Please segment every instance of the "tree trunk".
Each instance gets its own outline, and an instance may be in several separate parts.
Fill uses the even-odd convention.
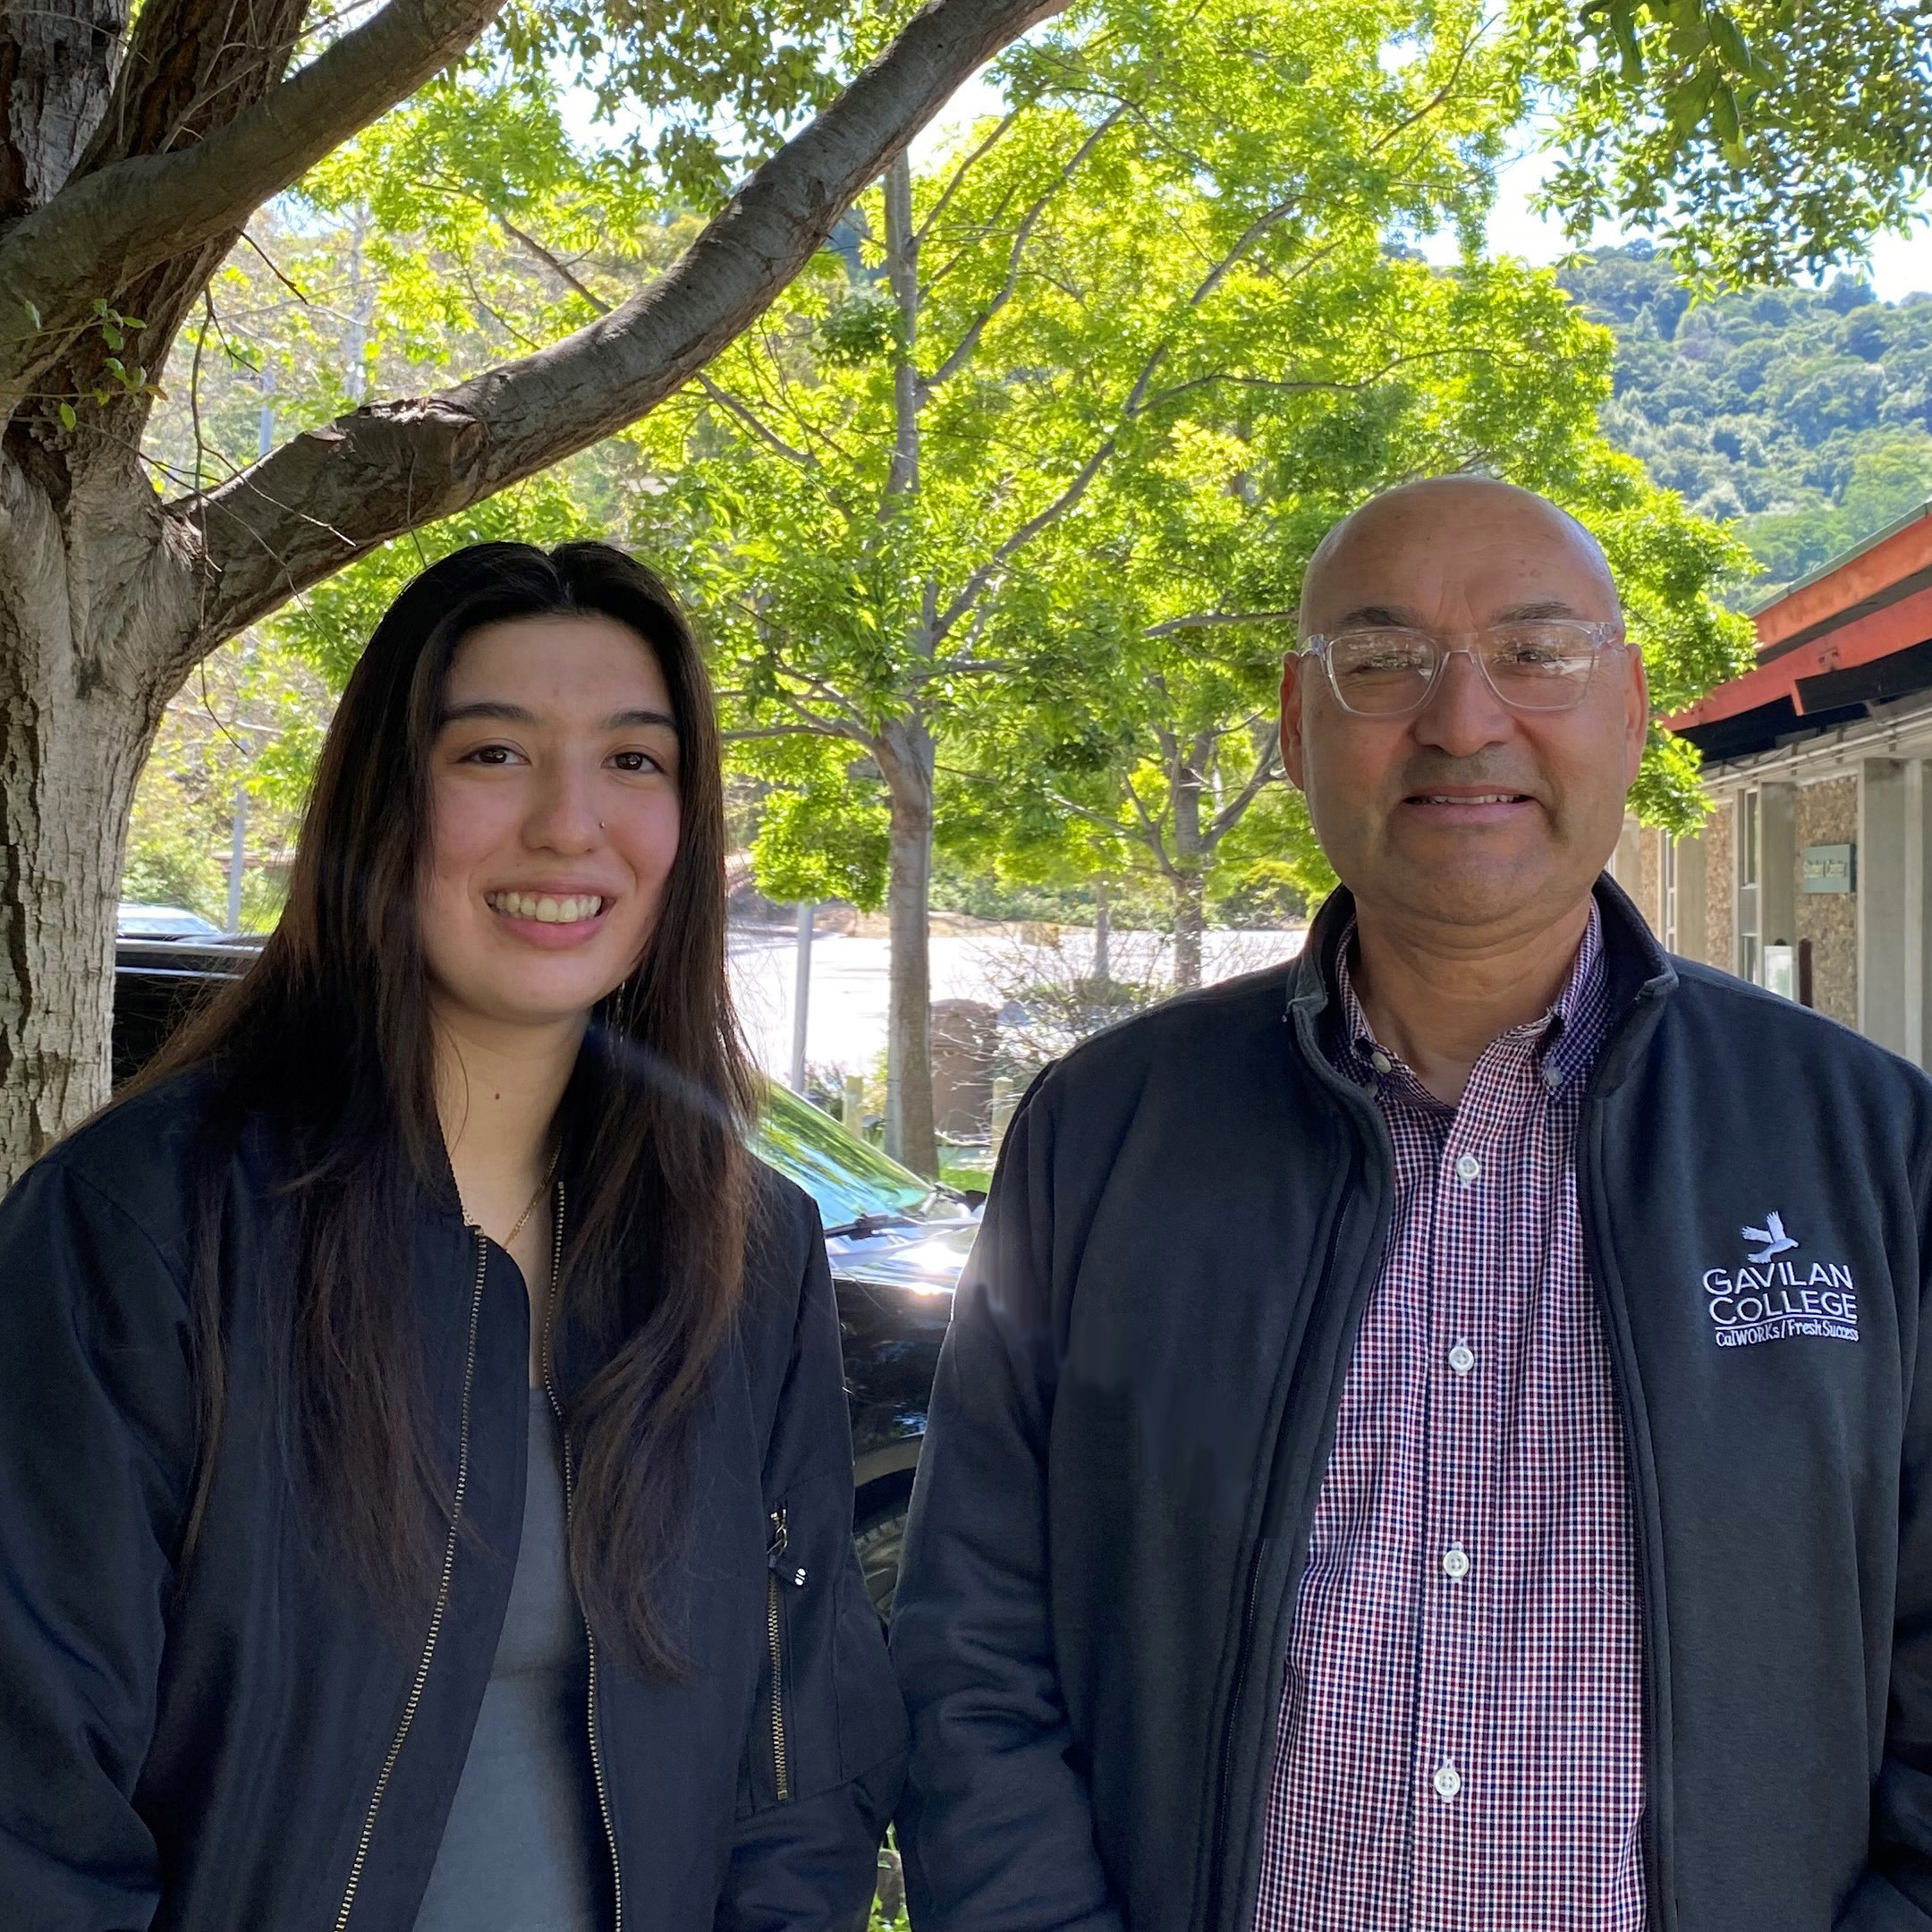
[[[911,719],[896,721],[884,729],[874,749],[891,796],[888,902],[890,945],[886,1141],[887,1152],[921,1174],[936,1178],[938,1173],[930,1048],[929,912],[935,758],[933,739],[922,723]]]
[[[1196,736],[1189,755],[1182,756],[1177,745],[1170,760],[1169,777],[1174,823],[1174,966],[1176,986],[1184,990],[1200,984],[1206,864],[1208,860],[1202,826],[1202,810],[1208,763],[1213,750],[1212,741]]]
[[[1091,979],[1103,986],[1111,983],[1111,910],[1109,886],[1105,879],[1096,881],[1094,887],[1095,912],[1095,936],[1091,970]]]
[[[914,353],[919,330],[920,301],[916,233],[913,225],[911,165],[903,152],[887,168],[883,182],[887,243],[886,263],[889,284],[900,318],[900,338],[894,369],[895,435],[886,496],[887,508],[918,491],[920,452],[919,386]]]
[[[0,826],[6,869],[0,876],[0,1189],[107,1098],[115,903],[132,793],[164,702],[154,685],[128,678],[142,641],[126,583],[117,584],[84,517],[56,519],[47,500],[0,460],[0,513],[15,540],[0,547]],[[139,497],[123,498],[111,522],[121,528],[152,514],[153,491],[136,476]],[[92,490],[68,501],[101,508],[115,493]]]
[[[888,902],[890,944],[886,1142],[887,1151],[917,1173],[936,1179],[938,1170],[930,1047],[929,902],[932,849],[935,750],[931,733],[916,716],[886,725],[874,749],[890,795]],[[887,275],[899,314],[900,335],[894,367],[894,445],[880,513],[883,519],[897,514],[919,491],[920,386],[913,357],[919,317],[918,246],[913,223],[910,162],[902,152],[884,174]],[[928,581],[908,641],[915,657],[930,658],[934,587]]]
[[[1176,987],[1185,989],[1199,987],[1201,981],[1203,934],[1205,926],[1203,879],[1198,873],[1188,872],[1178,875],[1174,880],[1174,944]]]

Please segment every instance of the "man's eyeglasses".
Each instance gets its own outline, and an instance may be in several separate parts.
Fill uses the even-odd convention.
[[[1563,620],[1505,623],[1479,631],[1440,635],[1402,627],[1364,628],[1306,638],[1301,654],[1320,657],[1335,697],[1344,710],[1359,716],[1394,716],[1419,709],[1433,692],[1451,656],[1465,648],[1497,699],[1513,709],[1540,712],[1568,710],[1580,703],[1589,689],[1597,659],[1603,649],[1623,643],[1623,629],[1616,623]]]

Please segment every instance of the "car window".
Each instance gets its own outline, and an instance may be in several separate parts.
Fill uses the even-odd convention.
[[[117,908],[117,930],[118,936],[166,937],[177,936],[221,937],[221,929],[203,917],[184,909],[124,902]]]
[[[826,1228],[843,1226],[866,1216],[918,1214],[932,1195],[930,1184],[846,1131],[842,1125],[788,1089],[768,1084],[765,1109],[753,1140],[754,1150],[771,1165],[812,1195]]]

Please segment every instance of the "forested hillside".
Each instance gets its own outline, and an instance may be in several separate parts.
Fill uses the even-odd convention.
[[[1641,242],[1597,253],[1561,271],[1559,280],[1590,317],[1612,326],[1617,338],[1614,398],[1602,419],[1609,439],[1642,460],[1655,480],[1681,491],[1700,513],[1732,519],[1766,571],[1744,593],[1753,605],[1932,496],[1932,288],[1895,303],[1877,301],[1865,284],[1842,275],[1823,291],[1799,287],[1752,290],[1695,304],[1664,258]]]

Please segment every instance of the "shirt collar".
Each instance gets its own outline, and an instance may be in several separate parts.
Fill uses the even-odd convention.
[[[1609,1000],[1600,910],[1593,895],[1584,936],[1555,1001],[1545,1015],[1518,1031],[1537,1038],[1534,1050],[1540,1062],[1545,1085],[1554,1095],[1590,1068],[1608,1030]],[[1341,1021],[1335,1053],[1336,1070],[1364,1085],[1377,1086],[1385,1079],[1396,1078],[1425,1097],[1431,1098],[1403,1063],[1380,1046],[1352,984],[1350,964],[1357,929],[1352,918],[1335,954],[1336,1002]]]

